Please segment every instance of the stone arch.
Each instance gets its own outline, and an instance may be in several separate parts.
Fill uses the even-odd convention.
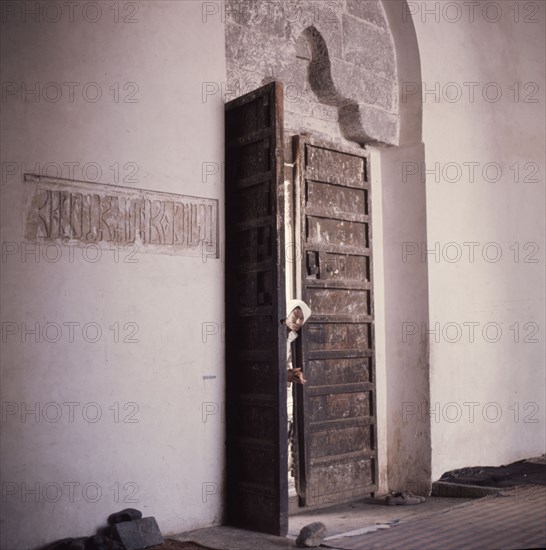
[[[415,29],[406,0],[399,2],[381,0],[393,40],[396,58],[398,93],[399,137],[397,145],[417,144],[422,142],[422,97],[421,84],[422,80],[419,48]],[[407,93],[408,84],[416,84],[418,90],[414,93]]]

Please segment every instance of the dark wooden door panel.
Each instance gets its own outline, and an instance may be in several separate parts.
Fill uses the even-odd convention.
[[[297,184],[301,201],[302,297],[311,307],[313,314],[306,326],[300,357],[308,383],[298,389],[297,425],[301,452],[299,456],[299,484],[301,504],[307,506],[330,504],[366,495],[377,489],[374,349],[371,214],[367,157],[365,152],[345,151],[305,137],[296,137],[295,148],[297,152]]]
[[[286,379],[286,358],[285,339],[280,322],[285,310],[284,251],[281,208],[283,204],[282,87],[275,82],[226,104],[226,346],[227,522],[233,525],[284,536],[288,529],[287,506]]]

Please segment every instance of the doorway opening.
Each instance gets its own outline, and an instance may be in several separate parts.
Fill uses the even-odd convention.
[[[301,298],[313,312],[295,346],[295,361],[309,382],[294,386],[294,497],[291,501],[291,509],[323,507],[371,495],[377,488],[377,454],[373,306],[371,207],[368,157],[364,149],[341,148],[301,134],[293,137],[293,162],[286,163],[283,130],[282,84],[274,82],[226,104],[226,250],[227,516],[230,524],[286,536],[288,528],[289,502],[287,424],[286,330],[280,321],[286,317],[286,299]],[[291,167],[294,178],[285,185]]]

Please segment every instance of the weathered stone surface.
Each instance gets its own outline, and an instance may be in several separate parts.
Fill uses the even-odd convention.
[[[360,144],[370,141],[382,141],[395,145],[398,132],[398,112],[396,66],[393,44],[382,7],[377,1],[305,0],[290,2],[279,0],[227,0],[226,5],[226,47],[227,69],[226,101],[247,93],[272,80],[281,81],[285,87],[285,128],[297,133],[304,132],[323,136],[328,140],[356,140]],[[379,124],[374,128],[358,124]]]
[[[392,112],[395,106],[394,99],[395,80],[381,77],[367,69],[347,62],[336,60],[332,60],[331,67],[332,78],[337,87],[340,95],[360,103],[377,106]]]
[[[338,108],[321,104],[315,96],[314,98],[311,91],[311,94],[297,98],[285,98],[285,118],[287,117],[286,113],[291,113],[295,116],[307,117],[311,117],[316,119],[334,125],[331,127],[335,128],[338,124]]]
[[[284,0],[228,0],[225,5],[227,27],[235,25],[251,28],[260,29],[262,33],[277,37],[286,40],[297,38],[305,28],[314,26],[327,36],[332,46],[334,55],[341,55],[342,29],[341,16],[343,12],[343,2],[331,0],[309,0],[297,2],[288,2]]]
[[[380,110],[375,109],[365,105],[350,105],[346,109],[342,109],[340,113],[340,122],[346,139],[362,144],[371,141],[376,141],[384,143],[394,144],[398,144],[398,115],[390,114]]]
[[[382,28],[387,29],[388,25],[386,19],[381,3],[377,0],[346,0],[347,4],[347,12],[352,15],[364,20],[368,21]]]
[[[325,40],[328,50],[328,56],[331,58],[335,58],[342,59],[343,55],[343,33],[342,28],[333,28],[320,23],[313,26]]]
[[[312,59],[312,56],[310,46],[306,38],[302,35],[296,40],[295,48],[296,52],[296,56],[299,60],[303,60],[309,63]]]
[[[317,547],[321,545],[327,532],[326,526],[321,522],[314,522],[307,525],[302,528],[296,541],[297,547]]]
[[[294,113],[287,109],[285,112],[285,126],[286,134],[292,135],[297,134],[306,133],[330,142],[339,144],[341,146],[344,142],[342,138],[337,120],[328,120],[321,118],[314,117],[311,109],[311,115],[302,118],[301,113]],[[337,109],[332,107],[335,112],[337,118]]]
[[[295,50],[295,41],[288,41],[284,38],[266,32],[258,27],[246,27],[235,25],[226,29],[226,55],[237,60],[237,66],[249,68],[264,75],[278,76],[282,71],[286,71],[296,61]]]
[[[226,22],[248,27],[259,27],[271,34],[278,36],[288,36],[289,28],[290,23],[294,22],[297,16],[297,12],[290,5],[286,6],[277,1],[262,0],[258,2],[250,0],[233,0],[225,3],[226,17]]]
[[[116,523],[112,529],[113,536],[120,540],[126,550],[137,550],[164,543],[164,539],[161,533],[154,517],[149,517],[126,522]]]
[[[396,75],[396,68],[394,50],[390,34],[364,21],[361,21],[350,16],[343,16],[344,36],[344,60],[372,71],[381,76],[388,78],[394,79]]]
[[[193,197],[95,183],[61,180],[26,174],[25,179],[29,186],[25,238],[31,241],[74,241],[85,244],[112,243],[123,245],[133,245],[139,248],[174,254],[202,255],[205,248],[208,257],[218,257],[218,200]]]
[[[112,525],[112,524],[121,523],[121,522],[134,520],[142,518],[142,512],[136,509],[131,508],[127,508],[112,514],[108,518],[108,523]]]

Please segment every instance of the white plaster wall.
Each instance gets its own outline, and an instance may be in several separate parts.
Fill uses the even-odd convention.
[[[540,454],[545,451],[544,306],[544,162],[545,140],[544,78],[545,64],[544,2],[489,2],[469,3],[451,3],[432,2],[409,2],[416,29],[422,64],[425,154],[427,170],[439,169],[439,176],[430,171],[426,176],[428,248],[439,252],[428,255],[430,299],[429,330],[441,330],[430,338],[431,383],[432,479],[437,479],[448,469],[476,465],[498,465]],[[483,99],[484,89],[492,99],[498,89],[503,96],[496,102]],[[473,182],[468,174],[469,162],[477,163]],[[468,323],[479,323],[472,342]],[[470,242],[477,242],[474,261],[469,254]],[[494,259],[499,250],[503,254],[498,261],[486,261],[481,252]],[[520,101],[515,101],[514,83],[520,83]],[[425,184],[420,178],[409,181],[416,189]],[[474,102],[470,100],[469,88],[476,82]],[[417,335],[407,338],[418,338],[428,329],[419,327]],[[426,416],[427,404],[417,403],[422,413]],[[515,163],[519,163],[519,182],[516,178]],[[503,172],[496,182],[496,173],[496,166]],[[485,337],[482,332],[485,326],[489,327]]]
[[[112,165],[120,163],[120,185],[219,199],[222,213],[223,191],[220,170],[202,180],[202,164],[207,162],[211,172],[223,162],[223,104],[220,92],[202,99],[202,82],[210,82],[213,93],[225,80],[224,29],[220,18],[202,21],[202,2],[100,2],[102,14],[94,24],[83,18],[79,3],[71,15],[65,2],[51,2],[48,13],[22,18],[20,3],[13,2],[15,13],[2,11],[2,83],[61,84],[63,93],[57,102],[7,95],[2,102],[2,262],[2,322],[18,327],[17,335],[2,335],[2,517],[0,546],[6,550],[32,548],[61,537],[93,535],[111,513],[131,505],[156,518],[164,534],[221,522],[224,451],[224,426],[221,412],[224,388],[224,357],[220,326],[223,320],[223,260],[139,253],[131,258],[128,251],[103,251],[100,261],[88,262],[77,248],[72,259],[66,246],[57,262],[20,254],[23,235],[23,162],[29,172],[41,172],[47,162],[63,167],[62,177],[70,177],[67,163],[95,163],[102,169],[102,183],[115,183]],[[30,335],[22,342],[21,324],[43,328],[48,321],[64,328],[56,344]],[[95,344],[84,341],[80,327],[88,322],[100,325],[103,334]],[[84,84],[95,81],[102,91],[102,99],[94,104],[81,96]],[[98,403],[103,417],[95,423],[89,421],[97,409],[86,408],[87,419],[81,414],[84,403]],[[42,414],[21,416],[21,408],[33,409],[36,404],[54,403]],[[139,164],[133,182],[122,181],[134,167],[123,168],[129,161]],[[131,81],[139,87],[132,104],[122,101],[135,87],[122,88]],[[80,83],[71,102],[65,82]],[[71,344],[66,322],[78,323]],[[120,341],[116,344],[112,324],[120,322]],[[127,403],[136,403],[135,423],[123,422],[135,408]],[[121,95],[117,103],[110,88],[118,82]],[[136,326],[135,343],[122,342]],[[52,4],[62,9],[59,22],[47,22],[57,17]],[[77,403],[71,423],[67,402]],[[54,419],[59,409],[63,412],[57,422],[48,422],[45,413]],[[115,403],[119,403],[119,422],[114,421]],[[115,6],[121,7],[120,20],[115,22]],[[85,179],[76,166],[74,179]],[[203,323],[210,334],[203,343]],[[96,19],[96,13],[88,11],[87,19]],[[90,482],[86,496],[81,487]],[[95,501],[97,486],[103,494]],[[38,495],[27,492],[38,487]]]
[[[423,322],[427,319],[427,289],[426,264],[410,259],[402,263],[401,249],[405,240],[424,240],[426,234],[424,188],[416,185],[415,176],[404,183],[400,177],[402,166],[408,159],[423,158],[423,144],[372,149],[372,181],[376,184],[373,189],[374,271],[375,316],[377,355],[378,435],[380,476],[383,482],[387,476],[388,489],[392,491],[411,490],[418,494],[428,494],[430,487],[430,429],[428,423],[406,414],[406,403],[427,400],[429,393],[428,349],[425,341],[403,339],[401,328],[408,317]],[[377,177],[382,188],[378,191]]]
[[[409,162],[423,163],[425,154],[422,139],[422,104],[419,92],[404,99],[401,93],[405,81],[421,82],[421,70],[417,40],[412,19],[405,14],[406,2],[382,1],[394,43],[398,84],[399,130],[398,147],[372,147],[372,179],[380,179],[373,190],[375,303],[377,356],[378,428],[380,478],[384,478],[390,491],[410,490],[425,495],[431,491],[431,463],[430,424],[427,418],[422,419],[407,414],[408,404],[427,401],[429,397],[429,363],[428,346],[425,340],[403,338],[402,329],[407,318],[418,324],[426,323],[428,315],[428,276],[426,264],[414,258],[403,258],[402,249],[406,241],[426,241],[426,199],[424,186],[417,185],[419,176],[415,173],[402,177],[403,167]]]

